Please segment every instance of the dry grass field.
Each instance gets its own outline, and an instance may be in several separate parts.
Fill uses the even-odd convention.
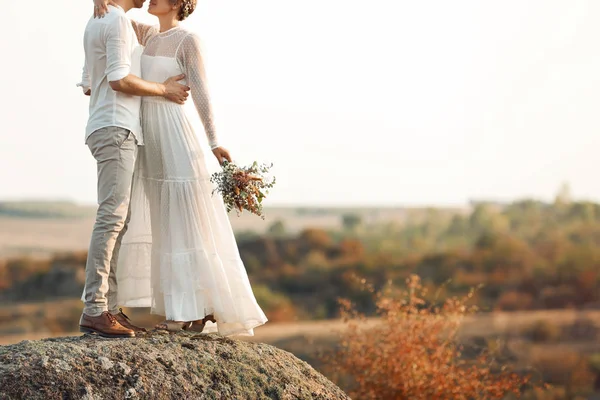
[[[43,257],[59,252],[81,251],[87,248],[94,221],[94,207],[79,207],[72,212],[78,216],[43,217],[35,216],[26,217],[5,215],[0,212],[0,258],[28,256],[33,257]],[[418,214],[420,209],[392,208],[313,208],[280,207],[265,209],[266,219],[264,220],[245,212],[238,217],[233,211],[230,215],[230,220],[236,233],[246,232],[265,233],[274,222],[279,221],[283,222],[286,231],[292,234],[306,228],[319,228],[336,230],[342,228],[342,216],[346,214],[356,214],[365,224],[394,222],[402,223],[409,212]],[[446,211],[451,213],[465,211],[450,209]]]
[[[569,387],[577,388],[578,382],[586,382],[582,390],[590,391],[590,383],[595,379],[600,384],[600,361],[600,309],[574,309],[481,313],[464,319],[459,338],[467,347],[493,349],[510,360],[538,372],[546,381],[566,389],[565,395],[554,399],[572,399]],[[0,260],[9,257],[48,257],[60,252],[86,251],[93,223],[93,208],[85,213],[75,210],[78,215],[40,216],[12,216],[0,213]],[[337,209],[333,208],[268,208],[266,221],[246,213],[239,218],[234,212],[229,216],[234,230],[239,234],[253,232],[259,235],[266,232],[273,223],[281,220],[287,233],[294,234],[306,228],[320,228],[336,231],[343,229],[343,215],[352,214],[360,218],[367,233],[372,229],[380,229],[374,224],[401,223],[426,213],[426,209],[378,208]],[[58,336],[79,335],[77,324],[82,305],[75,297],[45,302],[0,304],[0,345]],[[254,337],[241,339],[271,344],[295,354],[317,368],[321,368],[320,354],[335,348],[346,327],[341,320],[321,320],[280,323],[271,322],[256,330]],[[149,315],[146,309],[124,310],[139,325],[150,327],[160,321],[160,317]],[[465,212],[459,209],[447,209],[446,215]],[[598,368],[590,366],[591,358],[597,359]],[[380,320],[371,318],[367,324],[377,324]],[[584,305],[592,308],[592,302]]]
[[[0,216],[0,258],[27,256],[34,257],[43,257],[58,252],[67,252],[85,249],[88,245],[94,218],[24,218]]]

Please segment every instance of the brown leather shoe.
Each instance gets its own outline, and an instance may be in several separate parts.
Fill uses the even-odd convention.
[[[82,314],[80,321],[80,332],[97,334],[103,337],[112,338],[128,338],[135,337],[135,332],[132,330],[121,325],[114,316],[107,312],[103,312],[100,316],[94,317],[84,314]]]
[[[133,330],[136,334],[139,333],[146,333],[147,331],[145,328],[136,326],[131,323],[131,321],[128,316],[127,316],[123,313],[122,308],[119,308],[119,313],[115,315],[114,316],[119,323],[124,327]]]

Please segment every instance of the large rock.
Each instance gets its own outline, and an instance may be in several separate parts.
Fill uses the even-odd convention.
[[[344,392],[307,364],[289,353],[268,345],[229,339],[210,334],[189,334],[184,332],[179,334],[153,333],[134,339],[105,339],[89,335],[22,342],[14,345],[0,346],[0,399],[123,399],[127,398],[154,399],[349,399]]]

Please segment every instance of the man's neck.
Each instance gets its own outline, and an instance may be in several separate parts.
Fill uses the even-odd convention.
[[[134,8],[134,5],[133,0],[114,0],[115,3],[121,7],[124,11],[126,13],[133,8]]]

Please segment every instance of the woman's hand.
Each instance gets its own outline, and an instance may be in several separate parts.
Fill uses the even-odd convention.
[[[117,4],[112,0],[94,0],[94,17],[97,18],[103,18],[108,11],[108,5],[117,6]]]
[[[228,150],[222,147],[218,147],[212,150],[212,151],[219,163],[219,165],[222,165],[224,160],[227,160],[228,162],[232,162],[232,160]]]

